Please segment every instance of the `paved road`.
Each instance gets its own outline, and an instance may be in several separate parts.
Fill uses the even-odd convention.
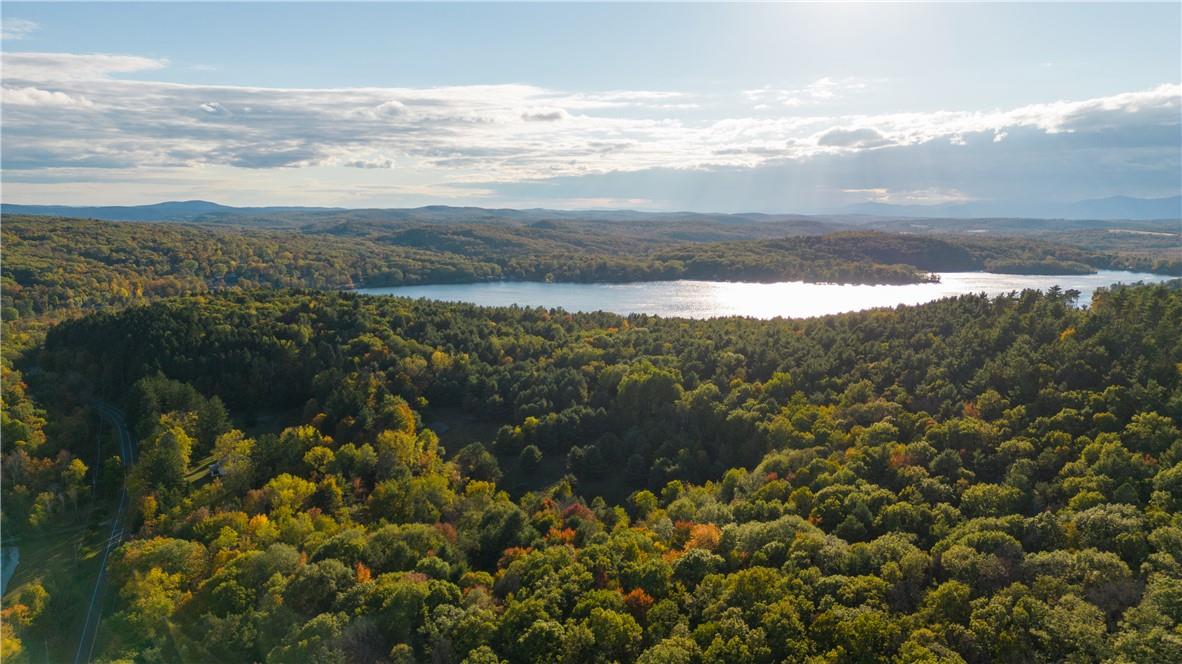
[[[121,542],[124,534],[124,520],[128,499],[125,485],[121,492],[117,508],[101,559],[100,567],[86,612],[86,617],[73,664],[90,663],[97,638],[102,612],[103,599],[106,589],[107,563],[112,550]],[[135,463],[136,444],[128,429],[122,413],[119,409],[105,402],[97,400],[91,405],[105,418],[110,421],[118,435],[121,456],[125,469]]]

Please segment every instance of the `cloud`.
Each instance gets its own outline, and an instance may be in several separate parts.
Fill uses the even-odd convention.
[[[524,110],[521,114],[521,118],[525,121],[530,122],[551,122],[563,120],[569,118],[570,114],[562,108],[537,108]]]
[[[317,147],[297,142],[284,145],[278,145],[270,143],[257,143],[226,146],[214,151],[212,162],[248,169],[261,169],[306,166],[322,161],[324,153]]]
[[[378,117],[397,117],[406,114],[406,105],[397,100],[389,100],[378,105],[374,110],[374,114]]]
[[[692,172],[735,186],[736,196],[760,187],[785,189],[784,180],[764,182],[765,173],[779,173],[829,190],[886,188],[890,192],[955,191],[981,197],[991,182],[964,182],[948,172],[953,164],[979,178],[1010,182],[1009,173],[1023,171],[1027,182],[1010,183],[1016,187],[1059,179],[1061,172],[1085,170],[1084,164],[1062,165],[1083,153],[1100,160],[1081,182],[1122,181],[1119,173],[1138,173],[1142,183],[1159,183],[1163,174],[1178,179],[1182,85],[1172,84],[1093,99],[1058,101],[983,112],[950,110],[925,112],[849,115],[759,113],[718,119],[683,110],[699,98],[674,91],[571,92],[524,84],[425,87],[316,89],[180,84],[140,79],[168,64],[165,60],[115,54],[1,53],[4,76],[3,159],[6,179],[21,171],[41,171],[64,182],[84,180],[85,169],[187,169],[194,179],[214,168],[228,167],[248,170],[350,168],[349,177],[386,175],[396,161],[398,181],[502,191],[572,178],[627,189],[615,174],[630,174],[634,182],[694,181],[685,191],[706,186]],[[605,189],[568,191],[563,200],[600,198],[672,200],[675,196]],[[821,79],[807,87],[809,98],[821,100],[858,89],[845,79]],[[747,96],[766,97],[784,111],[777,92],[759,90]],[[901,179],[895,170],[915,172],[915,179]],[[999,175],[985,166],[1011,164]],[[882,178],[863,178],[858,168]]]
[[[769,108],[769,102],[774,102],[781,106],[791,108],[822,104],[846,98],[855,93],[869,89],[871,82],[865,79],[854,77],[835,78],[831,77],[822,77],[801,88],[780,89],[769,86],[743,91],[744,96],[758,107]]]
[[[16,18],[4,18],[0,20],[0,40],[20,40],[26,38],[32,33],[40,29],[39,24],[31,20]]]
[[[1003,143],[994,143],[989,133],[967,134],[965,145],[953,145],[946,140],[862,150],[835,149],[803,158],[764,159],[758,166],[723,166],[695,169],[669,167],[513,182],[477,182],[476,187],[495,190],[500,197],[511,200],[534,200],[534,205],[545,206],[548,202],[597,196],[671,201],[665,207],[680,209],[781,212],[829,210],[868,200],[919,203],[954,202],[960,200],[991,201],[1069,201],[1117,195],[1152,197],[1177,195],[1182,177],[1182,156],[1176,146],[1182,143],[1182,130],[1177,126],[1144,127],[1118,138],[1108,131],[1050,133],[1034,127],[1013,128]]]
[[[854,195],[874,202],[894,204],[919,205],[927,205],[968,202],[973,198],[956,189],[931,188],[912,190],[894,190],[883,187],[864,189],[842,189],[841,193]]]
[[[115,74],[149,71],[166,67],[169,62],[165,59],[156,59],[130,55],[21,52],[4,52],[2,56],[4,77],[8,79],[46,82],[65,81],[100,80]]]
[[[918,145],[941,139],[961,147],[979,135],[989,134],[993,143],[1002,143],[1015,128],[1034,128],[1046,134],[1078,133],[1111,135],[1129,130],[1137,131],[1152,127],[1178,127],[1182,110],[1182,84],[1164,84],[1150,89],[1079,101],[1060,101],[1028,105],[1005,111],[979,112],[947,111],[851,116],[840,118],[850,125],[877,132],[878,138],[867,132],[857,135],[870,140],[851,146],[863,149],[882,147],[886,145]],[[818,145],[845,148],[851,133],[843,127],[818,135]]]
[[[113,153],[147,167],[168,166],[231,165],[252,168],[385,163],[391,154],[409,167],[496,172],[509,179],[658,166],[673,158],[663,149],[625,153],[624,148],[651,138],[655,131],[672,140],[681,123],[623,116],[605,117],[585,114],[592,108],[612,109],[682,98],[679,92],[615,91],[599,94],[569,93],[526,85],[488,85],[416,88],[291,89],[179,84],[115,78],[116,74],[145,71],[166,65],[163,61],[113,54],[4,54],[5,75],[21,87],[48,91],[45,101],[87,100],[102,115],[89,124],[70,123],[67,118],[6,108],[4,154],[24,156],[18,161],[7,161],[6,168],[54,168],[79,165],[84,154]],[[383,155],[379,160],[358,156],[371,151]],[[584,109],[584,114],[573,116],[566,106]],[[106,159],[91,159],[85,163],[105,163]]]
[[[33,87],[14,88],[4,87],[0,99],[4,105],[35,106],[50,106],[64,108],[82,109],[93,108],[94,104],[84,96],[72,96],[63,92],[46,90]]]
[[[389,169],[394,167],[393,160],[386,158],[380,158],[371,160],[360,159],[344,162],[340,165],[350,168],[371,169]]]
[[[817,145],[850,148],[866,148],[879,147],[891,143],[886,137],[874,128],[834,128],[823,133],[817,139]]]

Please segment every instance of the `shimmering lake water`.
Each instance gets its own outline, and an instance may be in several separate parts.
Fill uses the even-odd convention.
[[[358,293],[464,302],[490,306],[512,305],[554,307],[581,312],[602,310],[620,314],[643,313],[665,316],[704,318],[727,316],[746,316],[760,318],[789,317],[809,317],[904,304],[912,305],[966,293],[998,294],[1030,288],[1044,290],[1056,285],[1080,291],[1079,305],[1088,304],[1095,289],[1117,283],[1155,283],[1171,280],[1168,276],[1120,271],[1102,271],[1089,275],[1049,276],[991,274],[982,272],[942,273],[940,283],[877,286],[786,282],[765,284],[683,280],[616,284],[589,284],[522,282],[497,282],[410,286],[358,289]]]

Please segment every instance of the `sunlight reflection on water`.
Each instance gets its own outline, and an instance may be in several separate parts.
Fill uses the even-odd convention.
[[[1155,283],[1170,280],[1167,276],[1119,271],[1101,271],[1095,274],[1062,276],[1007,275],[976,272],[942,273],[940,283],[900,285],[861,285],[784,282],[767,284],[685,280],[618,284],[590,284],[515,282],[493,282],[470,284],[451,284],[358,289],[358,293],[467,302],[489,306],[521,305],[526,306],[558,307],[571,311],[607,311],[620,314],[640,313],[695,318],[726,316],[746,316],[760,318],[789,317],[809,317],[881,307],[918,304],[955,295],[984,292],[991,295],[1032,288],[1044,290],[1053,286],[1080,291],[1079,305],[1089,304],[1094,289],[1116,283]]]

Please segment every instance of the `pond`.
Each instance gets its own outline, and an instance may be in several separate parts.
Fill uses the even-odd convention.
[[[705,318],[724,316],[775,317],[809,317],[899,305],[912,305],[961,294],[982,292],[993,295],[1030,288],[1044,290],[1053,286],[1080,291],[1079,305],[1088,305],[1096,288],[1118,283],[1156,283],[1171,280],[1168,276],[1120,271],[1101,271],[1094,274],[1057,276],[996,274],[980,272],[942,273],[940,283],[881,285],[820,284],[800,282],[750,283],[687,280],[604,284],[520,282],[496,282],[426,285],[357,289],[358,293],[463,302],[489,306],[521,305],[563,309],[574,312],[605,311],[621,314],[643,313],[674,317]]]

